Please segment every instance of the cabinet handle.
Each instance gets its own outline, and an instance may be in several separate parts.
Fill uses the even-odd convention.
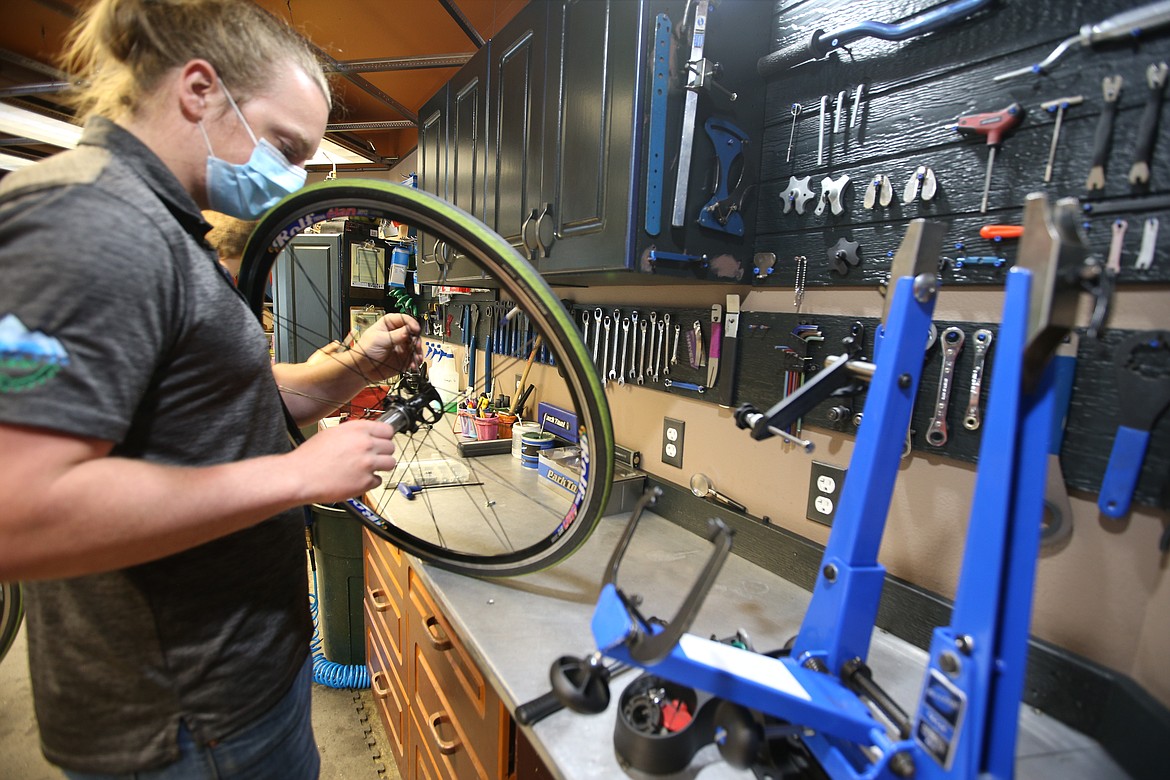
[[[542,257],[547,259],[550,255],[551,246],[555,239],[555,233],[550,243],[546,245],[541,239],[541,228],[546,217],[551,216],[552,207],[551,203],[544,203],[537,219],[536,228],[536,241]]]
[[[375,589],[367,588],[367,594],[372,605],[376,612],[385,612],[390,608],[391,604],[385,593],[381,588]]]
[[[444,652],[450,649],[452,645],[450,639],[439,623],[437,618],[433,615],[426,618],[424,622],[427,636],[429,641],[434,648],[440,652]]]
[[[449,741],[444,741],[439,734],[439,725],[444,722],[450,723],[450,717],[441,710],[429,716],[428,720],[428,724],[431,730],[434,742],[439,752],[444,755],[450,755],[454,753],[459,749],[460,745],[457,737]]]
[[[388,677],[383,671],[377,671],[371,677],[371,686],[376,696],[382,698],[389,696],[393,698],[396,711],[401,712],[403,708],[394,686],[389,684]]]
[[[386,674],[381,671],[377,671],[371,677],[371,684],[374,692],[378,697],[383,698],[390,694],[390,690]]]
[[[538,214],[537,209],[532,209],[528,216],[523,220],[520,232],[521,242],[527,253],[528,259],[531,261],[535,259],[535,254],[536,248],[529,243],[527,231],[530,224],[533,220],[537,218]]]

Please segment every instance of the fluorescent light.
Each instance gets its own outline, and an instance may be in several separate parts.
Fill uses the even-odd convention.
[[[81,127],[9,105],[0,103],[0,132],[16,137],[33,139],[51,145],[63,148],[72,148],[76,146],[82,133]]]
[[[325,166],[341,164],[364,163],[370,162],[369,158],[357,154],[326,138],[322,140],[319,148],[314,156],[304,164],[308,166],[313,165]]]
[[[6,170],[13,171],[33,164],[37,161],[30,159],[21,157],[0,152],[0,170]]]

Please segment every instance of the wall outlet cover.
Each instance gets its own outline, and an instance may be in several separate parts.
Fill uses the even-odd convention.
[[[664,418],[661,460],[665,463],[681,469],[683,462],[683,449],[685,426],[683,421],[671,418]]]
[[[831,525],[837,508],[847,470],[842,467],[814,460],[810,474],[810,482],[806,518],[827,525]]]

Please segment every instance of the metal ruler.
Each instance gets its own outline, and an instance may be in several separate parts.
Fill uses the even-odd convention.
[[[672,227],[684,227],[687,195],[693,149],[698,97],[697,88],[702,76],[698,71],[688,68],[687,90],[685,98],[680,149],[672,216]],[[688,63],[697,63],[703,60],[709,0],[697,0],[692,30],[692,43]]]

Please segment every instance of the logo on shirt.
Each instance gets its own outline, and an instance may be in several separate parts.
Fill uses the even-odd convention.
[[[42,385],[58,373],[69,361],[69,357],[59,340],[38,331],[30,331],[14,314],[8,314],[0,318],[0,393],[14,393]]]

